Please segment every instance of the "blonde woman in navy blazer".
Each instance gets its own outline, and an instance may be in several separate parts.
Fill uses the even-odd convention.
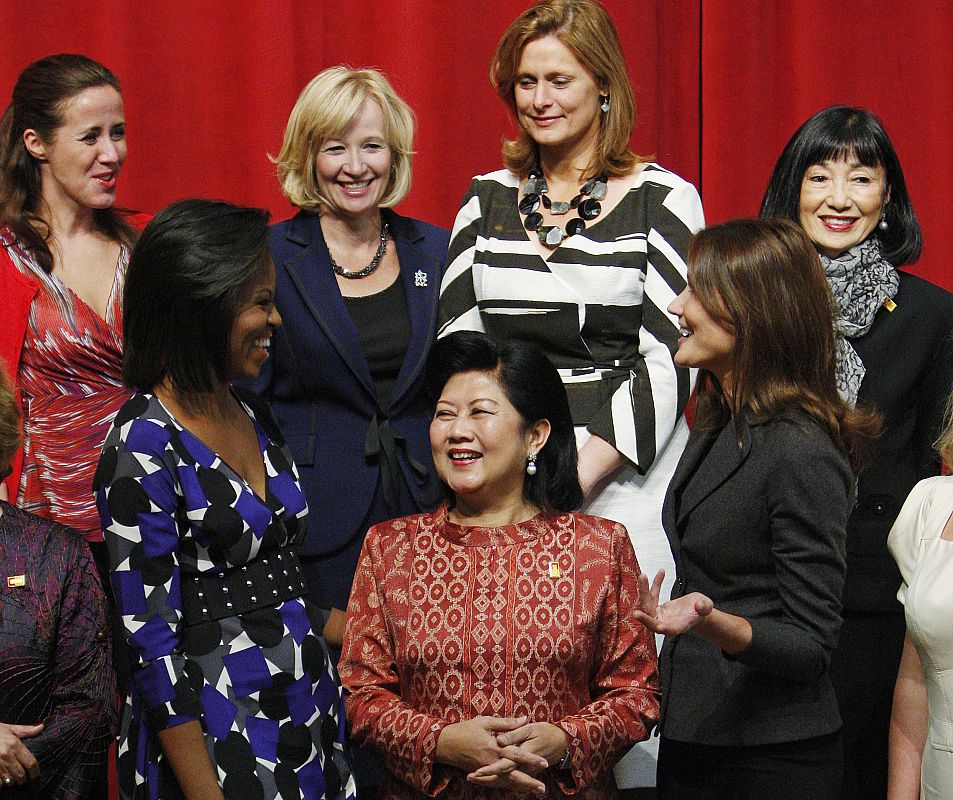
[[[320,73],[304,88],[292,112],[277,161],[282,192],[301,210],[291,219],[272,226],[270,244],[277,275],[276,302],[285,323],[273,340],[271,355],[254,388],[269,400],[299,469],[311,511],[308,535],[300,551],[312,600],[331,612],[324,634],[338,648],[352,580],[367,527],[379,521],[435,507],[440,494],[430,455],[428,428],[432,410],[424,391],[423,370],[435,333],[438,292],[449,232],[390,210],[409,191],[413,130],[412,112],[378,71],[334,67]]]
[[[807,236],[790,222],[740,220],[700,231],[689,248],[687,287],[668,308],[679,317],[682,333],[675,363],[700,369],[696,423],[666,496],[662,517],[677,567],[671,601],[659,602],[660,574],[646,596],[641,621],[666,636],[659,661],[663,692],[657,796],[663,800],[754,798],[837,798],[842,774],[841,723],[829,674],[830,658],[838,636],[845,571],[846,521],[853,502],[859,446],[877,430],[877,415],[851,408],[837,394],[831,298],[819,260]]]

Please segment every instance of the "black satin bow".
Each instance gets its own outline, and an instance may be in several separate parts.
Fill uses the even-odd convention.
[[[419,486],[424,486],[427,482],[429,473],[426,467],[411,457],[407,451],[405,438],[395,431],[387,417],[377,413],[372,419],[366,432],[364,444],[364,455],[369,463],[379,463],[383,495],[386,504],[396,514],[400,508],[400,493],[401,471],[397,450],[401,450]]]

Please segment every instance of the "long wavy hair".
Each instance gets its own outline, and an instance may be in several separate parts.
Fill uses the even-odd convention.
[[[796,408],[818,422],[850,459],[856,472],[861,468],[869,440],[879,434],[880,414],[851,406],[841,398],[836,386],[836,336],[833,325],[834,303],[822,265],[813,244],[800,227],[786,220],[735,220],[704,229],[695,235],[688,253],[689,279],[695,297],[713,317],[720,320],[734,333],[735,343],[731,356],[732,394],[728,398],[712,374],[705,370],[698,375],[696,425],[718,427],[725,425],[739,409],[748,408],[760,422],[780,416]]]
[[[0,122],[0,219],[28,249],[43,270],[52,272],[53,258],[49,245],[51,234],[49,226],[37,213],[42,189],[39,164],[26,148],[23,138],[25,130],[33,129],[45,143],[52,142],[64,121],[64,114],[69,101],[84,90],[101,86],[109,86],[120,92],[120,82],[108,68],[85,56],[74,54],[60,54],[46,57],[31,64],[22,71],[14,87],[12,99]],[[107,236],[131,246],[137,238],[137,231],[126,219],[123,210],[112,207],[94,210],[95,223]]]

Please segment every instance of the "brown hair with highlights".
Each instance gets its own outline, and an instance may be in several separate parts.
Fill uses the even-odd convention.
[[[514,94],[522,53],[528,42],[554,35],[591,74],[597,85],[610,99],[609,111],[601,115],[601,134],[597,151],[586,171],[591,177],[605,171],[611,177],[620,177],[630,173],[640,160],[628,146],[636,118],[635,101],[617,31],[605,9],[596,0],[543,0],[523,12],[508,28],[501,39],[491,60],[490,81],[516,118],[517,113]],[[519,138],[503,142],[503,163],[509,170],[521,177],[526,176],[537,160],[537,145],[525,130],[521,130]]]

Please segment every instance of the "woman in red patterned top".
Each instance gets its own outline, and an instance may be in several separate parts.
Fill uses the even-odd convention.
[[[137,235],[138,220],[113,208],[118,176],[126,157],[125,122],[118,80],[107,68],[83,56],[63,54],[42,58],[21,72],[0,127],[0,282],[4,287],[0,308],[0,358],[15,379],[24,415],[24,446],[0,492],[23,509],[59,521],[82,532],[102,558],[102,536],[91,490],[94,467],[113,416],[130,394],[120,382],[121,340],[120,304],[128,252]]]
[[[458,332],[439,341],[434,351],[428,381],[438,404],[431,426],[431,448],[449,499],[436,512],[401,518],[370,528],[350,599],[340,670],[353,740],[380,751],[391,774],[381,789],[383,798],[500,798],[521,792],[591,799],[615,796],[611,766],[635,742],[646,739],[659,714],[656,654],[653,635],[636,619],[640,596],[638,563],[623,525],[571,511],[583,500],[577,477],[575,439],[565,391],[555,369],[535,347],[515,340],[499,346],[482,333]]]

